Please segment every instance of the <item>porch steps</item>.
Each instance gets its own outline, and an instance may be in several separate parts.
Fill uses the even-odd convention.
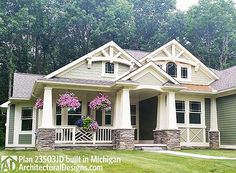
[[[153,151],[166,150],[167,148],[168,147],[164,144],[135,144],[135,148],[136,150]]]

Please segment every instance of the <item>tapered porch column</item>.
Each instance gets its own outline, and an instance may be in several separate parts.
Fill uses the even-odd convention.
[[[221,134],[219,134],[217,118],[217,110],[216,99],[217,98],[213,97],[211,99],[211,108],[210,113],[211,111],[210,118],[210,127],[209,136],[210,148],[214,149],[218,149],[219,147],[219,135]]]
[[[117,92],[116,96],[114,112],[114,119],[113,124],[114,128],[112,137],[113,143],[113,148],[116,149],[133,149],[134,147],[134,128],[133,130],[131,125],[130,106],[130,98],[129,89],[124,88]]]
[[[159,96],[158,103],[158,115],[157,124],[157,128],[154,132],[154,143],[159,144],[166,144],[168,149],[172,150],[173,149],[177,150],[180,149],[180,130],[178,130],[178,128],[176,118],[175,96],[175,92],[170,91],[166,93],[166,95],[163,94]]]
[[[52,88],[50,87],[45,87],[44,90],[44,102],[43,107],[42,122],[37,132],[37,140],[36,145],[38,150],[54,150],[55,140],[55,130],[53,127],[53,119],[52,100]]]

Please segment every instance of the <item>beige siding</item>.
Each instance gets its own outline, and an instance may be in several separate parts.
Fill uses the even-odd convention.
[[[120,76],[129,71],[129,66],[123,64],[119,64],[118,67],[118,76]]]
[[[210,128],[210,110],[211,106],[210,108],[211,104],[211,100],[208,98],[206,98],[205,101],[205,118],[206,132],[206,142],[208,142],[208,135]]]
[[[192,67],[191,74],[192,77],[190,78],[192,78],[190,83],[195,84],[203,85],[207,85],[213,80],[207,75],[200,69],[197,71],[196,72],[194,67]]]
[[[150,73],[148,73],[146,74],[140,78],[135,81],[139,82],[140,84],[147,85],[161,86],[163,83]]]

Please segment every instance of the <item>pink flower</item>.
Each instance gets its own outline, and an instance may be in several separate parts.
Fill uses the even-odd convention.
[[[35,103],[35,109],[43,109],[43,99],[39,98],[38,98]]]
[[[60,97],[57,101],[58,106],[65,108],[69,108],[76,109],[80,107],[80,103],[78,97],[74,97],[76,96],[72,93],[66,93],[62,95],[60,95]]]
[[[90,102],[89,107],[94,110],[107,110],[111,109],[111,103],[108,96],[100,93],[99,96],[96,97]]]

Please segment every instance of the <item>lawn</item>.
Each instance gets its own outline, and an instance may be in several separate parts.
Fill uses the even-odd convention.
[[[196,150],[185,149],[187,150],[181,150],[181,152],[185,152],[189,153],[200,154],[214,156],[221,156],[225,157],[236,158],[236,150],[210,150],[206,149],[198,150],[194,149]]]
[[[71,150],[69,151],[51,151],[47,152],[27,151],[0,151],[1,156],[11,155],[15,155],[28,157],[32,157],[40,155],[45,156],[51,156],[49,155],[58,156],[66,156],[70,157],[75,156],[79,156],[83,158],[94,156],[103,156],[107,157],[120,158],[122,162],[110,164],[106,163],[83,163],[83,165],[99,165],[103,170],[99,172],[116,173],[123,173],[121,172],[130,173],[134,173],[145,172],[149,173],[153,172],[168,173],[205,173],[213,173],[220,172],[231,173],[229,172],[236,173],[236,161],[222,160],[207,160],[184,157],[173,156],[164,154],[154,153],[139,151],[129,151],[95,150]],[[228,151],[212,151],[212,153],[219,153],[219,155],[223,155],[220,153],[228,153]],[[69,163],[68,166],[72,166],[75,164]],[[203,155],[203,150],[197,150],[195,151],[201,151]],[[47,163],[40,163],[41,166]],[[26,171],[17,171],[20,172],[28,172]],[[17,163],[18,168],[20,163]],[[59,165],[57,164],[50,164],[53,165]],[[189,149],[188,152],[192,152]],[[236,154],[235,150],[234,152],[235,156]],[[74,165],[79,165],[78,163]],[[59,170],[55,172],[60,172]],[[207,152],[207,150],[204,151]]]

